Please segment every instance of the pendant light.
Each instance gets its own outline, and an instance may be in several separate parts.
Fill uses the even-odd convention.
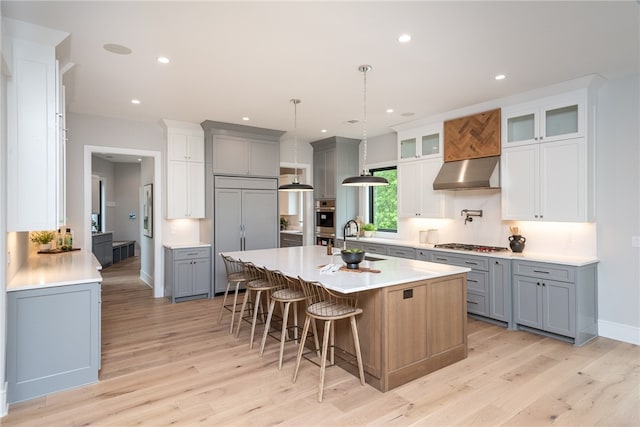
[[[363,170],[360,176],[353,177],[349,177],[343,180],[342,185],[347,186],[360,186],[364,187],[373,186],[381,186],[390,184],[385,178],[371,175],[366,167],[367,149],[367,133],[366,129],[367,119],[367,111],[366,107],[367,101],[367,89],[366,80],[367,72],[372,70],[371,65],[362,65],[357,68],[364,75],[364,84],[363,109],[364,113],[363,126]]]
[[[298,179],[297,158],[297,106],[301,101],[298,99],[291,99],[290,102],[294,104],[294,159],[295,173],[293,182],[289,184],[280,185],[278,189],[279,191],[290,192],[306,192],[313,191],[313,187],[307,184],[300,184]]]

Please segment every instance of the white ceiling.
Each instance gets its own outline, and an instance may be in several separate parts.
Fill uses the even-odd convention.
[[[357,66],[370,63],[374,68],[368,75],[368,136],[391,132],[390,126],[594,73],[610,79],[639,73],[640,6],[637,1],[574,2],[453,2],[250,2],[174,1],[101,2],[85,1],[56,2],[2,1],[2,15],[71,33],[59,50],[64,62],[76,64],[66,75],[68,111],[156,122],[163,118],[199,123],[207,119],[289,131],[293,130],[293,106],[288,99],[296,97],[303,101],[298,107],[298,133],[301,140],[314,140],[333,135],[361,137],[362,124],[347,124],[352,119],[362,120],[363,80]],[[132,50],[131,55],[117,55],[102,49],[105,43],[123,44]],[[412,35],[412,42],[401,46],[396,37],[405,32]],[[163,55],[172,59],[169,65],[157,64],[156,57]],[[507,74],[504,81],[494,81],[495,74]],[[141,99],[141,105],[131,105],[131,98]]]

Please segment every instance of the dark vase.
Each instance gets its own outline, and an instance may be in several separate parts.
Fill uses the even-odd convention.
[[[520,235],[513,235],[509,237],[511,251],[515,253],[522,253],[525,247],[526,238]]]

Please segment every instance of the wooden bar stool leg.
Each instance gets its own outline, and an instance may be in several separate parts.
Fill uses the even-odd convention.
[[[312,323],[312,327],[314,336],[314,341],[316,352],[316,354],[319,358],[321,355],[320,350],[321,350],[319,342],[316,321],[315,319],[311,319]],[[303,338],[305,338],[306,334],[303,330]]]
[[[230,288],[231,282],[228,282],[226,288],[223,299],[221,308],[218,319],[218,323],[222,323],[221,322],[223,315],[224,308],[227,300],[228,294]]]
[[[260,306],[260,303],[262,292],[261,290],[258,290],[256,294],[256,298],[254,304],[254,308],[250,338],[249,348],[251,349],[253,348],[253,344],[256,324],[257,322],[258,307]],[[264,318],[264,312],[262,309],[262,318],[266,321]]]
[[[233,329],[235,314],[237,303],[239,287],[239,282],[236,282],[235,292],[234,295],[233,306],[231,312],[231,316],[230,329],[229,333],[233,335]]]
[[[330,324],[331,325],[330,334],[330,361],[331,365],[335,364],[335,322],[332,321]]]
[[[246,307],[247,304],[250,297],[250,291],[246,290],[244,295],[242,307],[240,311],[239,317],[238,324],[236,328],[235,337],[238,338],[243,317]],[[236,301],[234,299],[234,308],[235,306]],[[233,322],[233,318],[232,316],[232,320]],[[255,306],[254,309],[255,311]]]
[[[357,362],[359,371],[360,381],[362,385],[365,385],[365,379],[364,375],[362,358],[361,354],[359,338],[355,316],[353,316],[350,320],[353,339],[355,349],[356,353]]]
[[[283,361],[284,346],[288,336],[287,329],[288,318],[291,302],[286,302],[284,306],[283,313],[282,325],[280,343],[280,347],[279,362],[278,369],[281,370]]]
[[[267,318],[265,325],[265,327],[261,344],[260,352],[260,356],[262,356],[264,351],[265,345],[269,330],[273,312],[275,307],[275,300],[271,300],[268,311]]]
[[[334,323],[330,320],[325,321],[325,325],[323,337],[323,341],[321,361],[320,360],[321,365],[319,385],[319,390],[318,401],[322,402],[323,395],[324,381],[324,376],[325,376],[327,352],[329,343],[329,336],[331,335],[332,323]]]
[[[309,316],[307,316],[304,323],[302,335],[300,343],[298,349],[295,368],[292,380],[294,384],[296,381],[298,372],[306,338],[306,334],[308,333],[309,326],[311,319]]]
[[[294,338],[296,343],[300,342],[299,341],[298,330],[298,310],[297,303],[295,300],[293,303],[294,323]]]

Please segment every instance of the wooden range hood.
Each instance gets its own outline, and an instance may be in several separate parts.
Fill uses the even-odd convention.
[[[499,157],[501,153],[500,126],[501,109],[497,109],[451,120],[444,122],[444,163],[433,184],[434,190],[463,190],[489,188],[500,188],[499,165]]]

